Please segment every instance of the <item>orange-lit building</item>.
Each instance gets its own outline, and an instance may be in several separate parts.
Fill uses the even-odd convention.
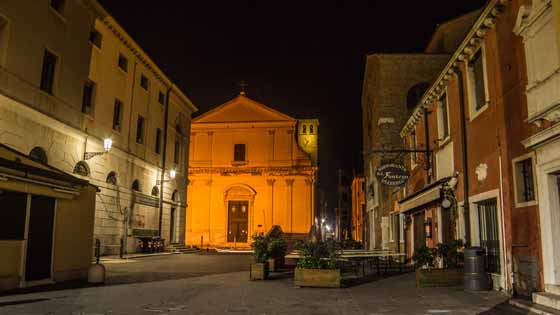
[[[365,180],[363,176],[355,176],[353,179],[351,188],[352,198],[352,238],[355,240],[363,242],[363,241],[368,239],[366,235],[367,233],[367,223],[363,220],[367,220],[365,204]]]
[[[242,93],[234,99],[203,114],[192,121],[189,160],[189,181],[187,201],[186,243],[193,246],[230,247],[249,247],[253,235],[267,232],[274,225],[279,225],[285,233],[294,237],[305,237],[315,219],[314,200],[317,165],[318,119],[298,120],[248,98]]]

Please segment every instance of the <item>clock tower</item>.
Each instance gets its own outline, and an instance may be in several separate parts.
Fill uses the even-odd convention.
[[[297,136],[297,140],[299,145],[302,150],[310,155],[313,165],[313,166],[317,166],[318,160],[318,135],[319,119],[303,119],[298,121]]]

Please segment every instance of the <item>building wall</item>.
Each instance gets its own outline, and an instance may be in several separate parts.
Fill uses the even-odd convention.
[[[410,110],[407,106],[407,100],[409,92],[415,85],[423,83],[427,84],[432,81],[448,59],[449,55],[399,54],[375,54],[367,57],[362,96],[363,140],[364,153],[374,149],[402,149],[402,144],[399,133],[410,114]],[[375,171],[382,164],[383,160],[390,160],[398,157],[394,154],[384,154],[377,153],[364,156],[364,164],[366,187],[366,196],[367,210],[370,215],[370,248],[381,248],[388,240],[382,240],[381,222],[383,217],[388,217],[394,206],[395,198],[393,193],[397,188],[388,187],[378,184],[375,178]]]
[[[520,141],[531,133],[532,128],[527,122],[526,101],[523,88],[526,84],[525,57],[523,51],[521,38],[513,33],[517,13],[523,1],[512,1],[506,6],[501,8],[502,14],[493,20],[495,27],[486,30],[479,43],[483,50],[484,72],[486,79],[487,105],[475,114],[470,108],[469,89],[473,88],[469,82],[465,62],[457,62],[452,75],[448,75],[442,88],[430,90],[431,101],[424,102],[432,113],[437,112],[438,102],[434,101],[446,90],[449,112],[450,140],[438,143],[433,149],[436,155],[449,145],[453,145],[453,161],[454,169],[457,173],[457,186],[454,192],[458,202],[458,225],[457,235],[468,239],[472,245],[480,245],[480,232],[478,210],[478,203],[491,198],[497,199],[501,268],[500,275],[495,275],[494,282],[496,288],[511,290],[511,276],[515,277],[516,285],[515,289],[518,293],[527,294],[542,287],[542,271],[537,208],[535,204],[520,205],[515,203],[513,159],[529,154]],[[459,86],[458,76],[462,76],[465,95],[466,139],[468,170],[463,169],[463,159]],[[468,176],[470,205],[467,219],[470,219],[470,232],[465,236],[463,201],[463,176]],[[413,173],[405,193],[410,194],[422,188],[427,179],[426,175]],[[402,134],[405,138],[415,127],[417,135],[423,136],[424,125],[422,115],[410,119],[415,123],[404,128],[406,132]],[[437,116],[429,115],[430,135],[437,135]],[[464,49],[462,60],[469,60],[471,55],[478,49],[478,45]],[[449,163],[444,160],[436,159],[435,163]],[[442,169],[436,165],[434,169]]]
[[[351,188],[352,196],[352,238],[355,240],[363,242],[368,228],[365,224],[366,217],[364,217],[365,211],[365,179],[362,177],[354,177]]]
[[[165,183],[162,237],[169,241],[169,214],[171,207],[177,208],[175,241],[183,241],[186,200],[186,186],[190,117],[195,108],[190,101],[161,71],[147,55],[126,33],[110,15],[94,1],[65,0],[63,14],[54,11],[46,0],[39,3],[27,1],[10,1],[0,4],[0,15],[6,22],[0,31],[0,142],[27,154],[35,147],[41,147],[46,153],[49,164],[71,174],[79,161],[87,164],[88,175],[83,177],[99,187],[96,206],[95,238],[102,240],[102,254],[118,254],[126,226],[130,235],[134,228],[159,229],[159,206],[148,206],[133,202],[141,195],[148,199],[162,172],[162,156],[154,152],[156,127],[163,129],[165,106],[158,102],[159,92],[169,93],[169,116],[166,172],[173,168],[177,170],[177,178]],[[45,47],[58,56],[52,95],[39,89]],[[95,82],[92,113],[82,113],[82,103],[85,83],[89,80]],[[114,98],[119,98],[123,103],[121,131],[112,130]],[[137,114],[143,115],[146,119],[144,144],[137,144],[135,140]],[[107,137],[114,141],[110,152],[84,162],[84,152],[103,152],[103,141]],[[90,33],[94,28],[103,35],[101,49],[89,42]],[[129,68],[126,73],[117,68],[118,53],[128,56]],[[181,143],[180,162],[173,164],[174,144],[176,140]],[[148,92],[139,87],[140,75],[145,75],[150,82]],[[107,177],[110,172],[117,173],[117,185],[107,184]],[[128,251],[136,251],[135,237],[128,237]],[[140,180],[140,192],[132,193],[131,188],[134,179]],[[157,197],[152,198],[152,203],[157,203]],[[175,191],[175,200],[170,199]]]

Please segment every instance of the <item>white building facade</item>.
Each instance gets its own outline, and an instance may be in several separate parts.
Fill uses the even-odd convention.
[[[0,2],[0,142],[44,163],[87,180],[98,187],[94,237],[101,240],[103,255],[120,253],[122,241],[128,253],[138,250],[136,234],[158,234],[169,243],[182,243],[184,239],[185,202],[190,118],[196,108],[105,10],[95,0],[39,1],[24,0]],[[105,153],[104,142],[107,138],[111,140],[111,149]],[[177,172],[174,180],[169,177],[170,169]]]

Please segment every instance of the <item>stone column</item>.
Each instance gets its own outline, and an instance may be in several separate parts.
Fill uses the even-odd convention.
[[[290,233],[293,233],[293,187],[294,179],[290,178],[286,179],[287,191],[287,212],[289,215],[289,221]]]
[[[269,197],[271,206],[270,211],[270,226],[266,228],[270,228],[269,229],[274,225],[274,187],[275,179],[271,178],[267,179],[267,184],[269,187]]]

